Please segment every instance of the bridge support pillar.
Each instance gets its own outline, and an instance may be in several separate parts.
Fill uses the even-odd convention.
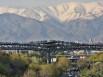
[[[51,64],[51,56],[50,52],[47,52],[47,64]]]
[[[86,52],[86,55],[90,55],[91,53],[91,51],[89,50],[84,51]]]

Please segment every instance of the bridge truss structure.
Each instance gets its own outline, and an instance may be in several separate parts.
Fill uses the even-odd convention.
[[[7,42],[0,42],[0,49],[3,50],[30,50],[42,52],[46,52],[47,54],[48,59],[47,60],[49,64],[51,62],[50,53],[52,52],[56,53],[54,52],[60,51],[64,51],[73,50],[71,51],[76,50],[88,50],[88,51],[92,50],[96,50],[99,51],[97,50],[102,51],[103,49],[103,44],[99,43],[92,44],[94,43],[90,44],[86,43],[80,43],[70,42],[60,41],[53,40],[49,41],[39,41],[35,42],[23,43]]]
[[[82,43],[69,42],[59,41],[52,40],[50,41],[39,41],[35,42],[23,43],[7,42],[0,42],[0,49],[3,50],[28,50],[43,51],[49,51],[47,50],[54,51],[60,51],[75,50],[103,50],[103,44],[99,43],[92,44]]]

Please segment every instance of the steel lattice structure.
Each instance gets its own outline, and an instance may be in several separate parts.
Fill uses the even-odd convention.
[[[49,41],[42,41],[34,42],[26,43],[22,43],[8,42],[0,42],[0,49],[3,50],[28,50],[43,51],[49,51],[47,50],[52,51],[60,51],[75,50],[103,50],[103,44],[99,43],[98,44],[94,44],[80,43],[68,42],[60,41],[56,41],[55,40],[51,41],[47,42]]]

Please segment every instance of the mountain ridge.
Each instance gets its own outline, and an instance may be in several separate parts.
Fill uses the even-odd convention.
[[[103,42],[103,8],[102,3],[93,3],[85,4],[85,6],[84,8],[84,4],[72,3],[67,3],[67,5],[64,4],[60,5],[50,6],[46,7],[42,7],[24,8],[16,8],[18,9],[12,8],[6,8],[0,7],[0,41],[24,41],[22,42],[31,41],[48,40],[58,40],[71,41],[75,41],[88,42],[90,38],[93,38],[95,42]],[[90,8],[88,7],[93,6]],[[79,5],[76,5],[77,4]],[[86,9],[87,8],[89,9]]]
[[[42,21],[52,17],[56,18],[60,21],[63,22],[67,20],[74,20],[79,18],[86,19],[92,19],[96,16],[101,16],[103,13],[103,6],[102,4],[103,2],[99,3],[101,2],[97,2],[83,3],[72,2],[70,3],[66,3],[50,6],[44,7],[40,7],[24,8],[4,8],[0,7],[0,14],[5,13],[12,13],[22,16],[29,18],[33,18],[37,20]],[[66,17],[68,18],[65,18]]]

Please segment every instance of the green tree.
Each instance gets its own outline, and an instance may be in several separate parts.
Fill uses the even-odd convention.
[[[57,64],[59,68],[61,68],[63,70],[67,70],[70,66],[71,62],[70,64],[70,60],[65,57],[59,57],[58,60]]]
[[[41,67],[40,73],[40,77],[59,77],[61,73],[61,72],[57,66],[55,65],[57,64],[47,64],[39,66]]]
[[[39,77],[37,73],[33,70],[28,70],[24,73],[23,77]]]

